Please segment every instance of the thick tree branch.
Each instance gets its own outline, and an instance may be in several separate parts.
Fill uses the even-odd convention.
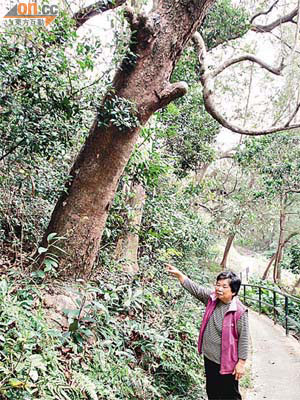
[[[76,29],[77,29],[81,26],[87,21],[91,18],[105,11],[113,9],[118,7],[122,5],[127,1],[125,0],[100,0],[93,4],[88,6],[81,9],[73,15],[73,18],[75,22]]]
[[[288,193],[295,193],[299,194],[300,193],[300,189],[292,189],[287,192]]]
[[[264,129],[258,131],[242,128],[233,124],[225,119],[218,110],[213,98],[214,86],[214,78],[228,67],[238,62],[246,60],[258,63],[261,66],[269,71],[278,75],[283,68],[283,62],[279,68],[271,67],[257,58],[251,55],[247,55],[229,60],[214,71],[209,72],[206,62],[206,50],[204,42],[198,31],[193,36],[193,41],[198,54],[198,57],[200,65],[200,81],[203,87],[203,92],[204,104],[207,112],[224,127],[232,131],[243,135],[258,136],[295,129],[300,127],[300,124],[294,124],[290,125],[290,123],[296,115],[299,109],[293,113],[293,118],[289,118],[287,123],[281,126]]]
[[[277,4],[279,1],[280,0],[276,0],[267,11],[263,12],[260,12],[256,14],[251,18],[250,23],[252,24],[254,20],[258,17],[262,15],[266,15],[270,13]]]
[[[128,22],[131,30],[134,35],[138,30],[143,37],[143,40],[148,40],[154,35],[155,31],[154,27],[153,27],[151,19],[148,18],[147,15],[143,14],[135,14],[134,9],[128,6],[125,9],[124,15]]]
[[[227,60],[219,67],[211,73],[210,74],[212,78],[214,78],[219,74],[232,65],[239,63],[243,61],[250,61],[256,63],[262,67],[263,68],[276,75],[281,75],[281,71],[283,70],[285,66],[282,59],[281,63],[279,67],[274,67],[266,63],[262,60],[250,54],[245,54],[245,55]]]
[[[297,7],[288,14],[277,19],[271,23],[266,25],[255,24],[251,26],[250,30],[260,33],[270,32],[274,29],[282,24],[290,22],[293,23],[295,22],[294,19],[298,12],[298,7]]]
[[[164,89],[164,90],[159,93],[155,93],[159,99],[159,108],[163,107],[167,105],[172,101],[178,98],[183,96],[187,93],[188,89],[188,85],[184,82],[178,82],[176,83],[167,85]]]

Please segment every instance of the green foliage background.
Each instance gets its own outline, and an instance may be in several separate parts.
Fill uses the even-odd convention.
[[[43,305],[43,297],[50,290],[44,285],[37,285],[12,272],[0,281],[1,310],[0,339],[1,362],[0,366],[1,386],[0,391],[2,398],[9,399],[129,399],[188,399],[201,398],[203,391],[203,376],[200,360],[195,350],[199,323],[202,311],[164,271],[162,267],[154,266],[146,263],[142,265],[140,273],[132,279],[112,267],[104,273],[95,283],[78,290],[88,293],[93,299],[85,303],[84,310],[88,313],[78,321],[74,329],[76,312],[64,311],[70,318],[69,331],[64,331],[52,324]]]
[[[105,61],[100,40],[88,35],[82,38],[77,34],[67,11],[62,11],[50,30],[10,25],[1,36],[0,57],[0,130],[1,134],[0,169],[0,398],[17,400],[78,400],[85,399],[136,400],[140,399],[191,400],[204,398],[204,377],[202,364],[196,350],[198,330],[203,311],[180,286],[165,273],[164,264],[171,261],[198,282],[208,284],[218,269],[211,249],[218,239],[224,226],[230,230],[230,216],[239,210],[246,197],[240,192],[228,202],[221,195],[221,179],[209,177],[198,185],[192,180],[197,171],[217,158],[213,147],[220,127],[205,112],[199,88],[199,71],[196,55],[191,47],[187,47],[172,75],[172,81],[185,80],[191,85],[189,95],[175,102],[156,114],[150,125],[141,129],[142,142],[137,145],[120,183],[105,229],[94,280],[84,287],[78,287],[78,293],[89,295],[89,300],[73,311],[65,310],[69,326],[64,328],[52,324],[43,302],[46,294],[60,291],[56,259],[45,271],[33,271],[34,254],[57,199],[64,189],[69,169],[86,137],[95,115],[101,115],[105,124],[110,117],[118,127],[137,126],[133,104],[122,99],[114,99],[104,111],[101,105],[103,95],[110,87],[112,73],[127,52],[128,34],[122,13],[117,13],[117,22],[111,22],[116,29],[112,62],[104,72],[94,76],[97,64]],[[145,187],[147,198],[139,234],[139,273],[133,277],[125,274],[114,260],[115,245],[119,237],[128,231],[127,223],[131,210],[123,188],[133,182],[139,182]],[[244,34],[249,27],[247,13],[230,5],[230,0],[221,0],[212,8],[201,30],[209,50]],[[263,174],[278,173],[270,185],[275,193],[279,183],[300,165],[287,162],[284,168],[273,170],[264,166]],[[267,139],[250,143],[242,157],[247,165],[255,155],[261,155],[269,143]],[[299,247],[296,242],[291,248],[285,261],[286,267],[298,272],[299,262]],[[220,203],[226,207],[207,218],[195,205],[201,200],[207,208]],[[81,306],[87,314],[80,315]],[[255,220],[254,212],[249,218]]]

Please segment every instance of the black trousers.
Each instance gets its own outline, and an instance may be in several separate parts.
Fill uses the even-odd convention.
[[[209,400],[241,400],[242,398],[239,391],[238,385],[238,381],[236,380],[234,375],[230,374],[222,375],[219,373],[220,369],[220,365],[215,363],[204,357],[204,362],[206,378],[206,389],[207,395]]]

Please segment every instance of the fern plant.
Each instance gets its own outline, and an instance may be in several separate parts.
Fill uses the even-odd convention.
[[[77,387],[83,392],[87,393],[91,400],[98,400],[97,391],[96,385],[95,384],[90,377],[82,372],[74,371],[73,374],[74,382]]]

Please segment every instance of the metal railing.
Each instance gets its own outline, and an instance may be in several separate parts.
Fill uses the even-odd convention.
[[[242,284],[243,293],[239,295],[244,304],[248,306],[258,303],[258,309],[259,313],[263,313],[268,316],[272,315],[275,325],[278,321],[285,329],[286,335],[288,335],[290,330],[295,331],[297,337],[299,338],[300,332],[300,299],[294,296],[288,295],[277,290],[257,285],[247,284]],[[251,288],[247,294],[247,287]],[[297,320],[293,319],[298,316]]]

